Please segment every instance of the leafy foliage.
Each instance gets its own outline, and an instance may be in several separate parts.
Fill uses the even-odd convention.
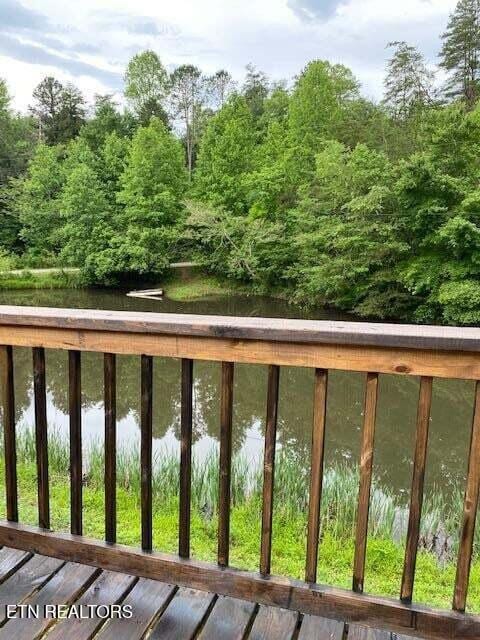
[[[441,65],[450,75],[442,101],[435,90],[432,72],[418,49],[403,41],[390,44],[395,48],[386,70],[384,101],[377,104],[361,96],[358,81],[347,67],[322,60],[311,61],[291,84],[274,82],[250,64],[243,84],[236,84],[225,69],[208,77],[196,66],[182,65],[169,74],[152,50],[135,55],[127,67],[125,93],[133,110],[120,112],[110,96],[97,96],[91,117],[85,121],[84,102],[76,90],[47,77],[35,91],[34,118],[12,114],[5,84],[0,82],[0,249],[7,262],[17,252],[27,264],[68,264],[81,267],[83,280],[92,284],[117,284],[128,278],[158,276],[173,259],[195,257],[212,273],[239,281],[256,292],[281,294],[304,305],[329,305],[368,317],[404,319],[409,321],[480,324],[480,107],[477,103],[480,45],[479,0],[459,0],[442,41]]]

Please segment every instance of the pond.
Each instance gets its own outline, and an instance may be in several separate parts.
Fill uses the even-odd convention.
[[[282,300],[240,295],[209,298],[188,303],[169,300],[167,295],[162,302],[127,297],[122,290],[54,290],[0,291],[0,303],[42,306],[250,316],[332,319],[348,319],[346,315],[323,309],[308,314]],[[473,404],[473,382],[436,380],[434,386],[426,484],[427,493],[435,488],[450,493],[465,477]],[[411,477],[418,385],[417,378],[382,375],[380,381],[374,469],[377,477],[398,495],[408,495]],[[343,462],[353,464],[358,458],[362,422],[364,375],[347,372],[330,372],[327,417],[326,465]],[[313,370],[299,368],[281,368],[278,445],[298,455],[299,464],[308,467],[312,422]],[[234,450],[242,453],[257,464],[263,453],[267,371],[265,366],[238,365],[236,369],[234,397]],[[154,361],[154,449],[178,450],[180,411],[180,361],[159,358]],[[194,455],[205,456],[218,441],[220,368],[216,363],[196,362],[194,368]],[[118,441],[120,446],[139,442],[140,363],[138,357],[120,356],[118,360]],[[82,361],[82,413],[84,443],[94,439],[103,440],[103,367],[101,354],[84,354]],[[48,418],[50,427],[68,435],[67,356],[65,352],[47,351]],[[18,423],[22,426],[33,426],[34,420],[31,350],[17,348],[15,356],[15,385]]]

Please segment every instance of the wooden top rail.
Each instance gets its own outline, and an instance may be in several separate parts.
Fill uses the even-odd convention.
[[[0,326],[26,326],[40,328],[55,328],[150,334],[169,334],[189,336],[304,343],[331,344],[436,350],[480,352],[480,328],[468,328],[357,322],[238,317],[164,313],[114,311],[83,309],[71,309],[18,306],[0,306]]]

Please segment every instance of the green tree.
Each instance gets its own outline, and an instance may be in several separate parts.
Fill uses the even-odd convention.
[[[110,235],[114,231],[109,225],[109,214],[107,201],[100,182],[93,168],[83,163],[79,163],[67,176],[59,201],[59,205],[63,219],[62,235],[64,240],[61,255],[64,262],[73,266],[81,267],[89,280],[95,279],[90,276],[90,263],[103,245],[106,229]]]
[[[25,244],[27,253],[36,261],[48,260],[57,255],[60,247],[58,236],[58,231],[61,227],[62,221],[58,200],[64,183],[64,174],[62,168],[63,148],[58,146],[48,146],[44,144],[39,144],[31,161],[25,178],[21,184],[15,206],[22,224],[21,236]]]
[[[426,107],[432,103],[434,74],[427,68],[423,55],[415,47],[404,42],[391,42],[388,46],[394,48],[394,52],[387,65],[387,75],[384,82],[385,90],[384,103],[389,106],[396,117],[405,118],[410,116],[415,112]]]
[[[56,144],[59,136],[59,124],[58,120],[61,107],[63,86],[59,81],[49,76],[44,78],[34,90],[33,93],[34,104],[29,108],[33,115],[37,118],[39,130],[39,137],[47,142],[47,144]]]
[[[65,143],[74,138],[78,135],[85,121],[86,112],[85,107],[85,99],[79,90],[69,83],[62,91],[60,109],[58,115],[58,137],[56,142],[61,143]]]
[[[22,243],[19,235],[21,224],[14,204],[18,196],[18,179],[25,170],[35,146],[34,128],[32,118],[22,116],[13,112],[10,105],[10,98],[6,83],[0,78],[0,249],[9,252],[22,250]]]
[[[122,114],[119,110],[111,95],[96,95],[93,110],[93,116],[84,125],[81,130],[81,135],[88,143],[93,152],[98,152],[104,144],[107,137],[114,132],[121,137],[131,138],[139,124],[133,114],[127,111]]]
[[[314,153],[318,151],[322,141],[335,138],[342,124],[351,101],[358,98],[359,86],[351,71],[342,65],[332,65],[328,62],[317,60],[308,64],[298,78],[290,101],[289,112],[289,122],[291,134],[294,140]]]
[[[460,97],[467,104],[468,108],[472,108],[478,99],[479,91],[480,65],[480,0],[460,0],[451,16],[445,32],[442,36],[443,44],[440,56],[440,66],[451,74],[445,88],[447,97],[454,98]]]
[[[129,153],[131,141],[127,138],[121,137],[114,131],[106,137],[103,145],[97,158],[96,164],[97,172],[101,181],[105,196],[112,207],[114,207],[121,187],[120,183],[120,179],[125,169]]]
[[[125,83],[125,95],[130,102],[141,124],[146,126],[152,117],[157,117],[168,126],[168,116],[165,110],[165,103],[169,90],[169,78],[166,70],[157,54],[150,50],[134,55],[128,64],[124,79]]]
[[[222,69],[206,79],[208,99],[208,103],[216,110],[220,109],[225,103],[235,89],[236,84],[228,70]]]
[[[174,70],[170,77],[170,84],[171,90],[170,97],[174,118],[178,120],[181,125],[183,137],[185,141],[188,173],[191,179],[195,156],[201,130],[201,124],[203,112],[207,96],[206,92],[207,82],[199,69],[192,65],[181,65]]]
[[[395,199],[391,190],[392,168],[386,156],[360,144],[351,152],[338,142],[333,141],[326,144],[323,151],[317,156],[315,178],[298,207],[289,215],[289,228],[300,230],[295,234],[294,245],[298,258],[286,275],[298,301],[310,304],[330,304],[368,316],[389,317],[392,313],[401,316],[410,308],[411,298],[405,287],[396,281],[395,266],[408,249],[408,245],[399,238],[394,219],[389,219],[394,208]]]
[[[51,145],[67,142],[78,134],[85,120],[85,101],[81,93],[77,88],[70,84],[65,87],[55,78],[48,76],[36,87],[33,93],[34,105],[29,108],[38,121],[40,139]]]
[[[160,273],[169,264],[175,243],[178,239],[178,225],[182,222],[183,216],[182,198],[185,190],[186,180],[182,146],[165,127],[160,120],[152,118],[149,126],[138,130],[133,139],[125,170],[120,179],[121,189],[117,198],[123,209],[118,218],[119,225],[115,251],[118,257],[117,267],[119,271],[139,274]]]
[[[252,64],[248,64],[246,68],[246,75],[242,91],[243,94],[254,119],[258,119],[262,116],[264,108],[264,103],[269,93],[270,88],[268,78],[266,74],[259,70]]]
[[[241,96],[233,96],[215,115],[209,122],[201,143],[195,177],[195,186],[197,195],[217,206],[223,206],[233,213],[245,213],[247,209],[247,191],[245,183],[245,176],[253,169],[253,157],[255,146],[255,134],[253,118],[245,99]]]

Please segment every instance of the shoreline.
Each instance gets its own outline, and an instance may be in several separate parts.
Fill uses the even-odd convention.
[[[319,554],[319,582],[349,589],[351,585],[358,475],[355,469],[345,467],[326,468],[322,506],[322,533]],[[306,511],[308,473],[299,481],[295,459],[279,456],[276,472],[279,479],[274,511],[273,572],[301,579],[304,570]],[[396,596],[402,572],[405,541],[404,533],[394,533],[399,521],[395,511],[406,508],[376,482],[373,492],[367,555],[366,582],[368,590],[386,596]],[[250,570],[256,570],[260,537],[262,470],[251,469],[246,461],[237,456],[233,461],[232,494],[232,561],[236,566]],[[217,526],[218,455],[213,454],[204,462],[194,462],[192,478],[192,552],[197,559],[210,561],[215,559]],[[425,505],[414,601],[448,609],[455,575],[455,545],[444,558],[430,550],[441,529],[431,531],[432,505]],[[153,479],[154,515],[154,547],[165,552],[176,552],[178,525],[178,452],[166,451],[155,460]],[[140,536],[140,469],[138,448],[132,447],[118,451],[117,469],[118,541],[138,547]],[[91,443],[85,457],[84,486],[84,519],[87,535],[101,540],[104,535],[104,453],[102,442]],[[69,499],[68,442],[51,428],[49,443],[52,526],[57,531],[69,531]],[[37,520],[37,499],[34,431],[27,427],[18,434],[18,465],[20,521],[35,525]],[[472,568],[469,607],[470,612],[480,612],[480,562],[477,545]],[[0,510],[5,511],[5,497],[3,493],[0,497]],[[453,542],[454,532],[447,529],[446,533]],[[0,474],[4,463],[2,455],[0,462]]]

